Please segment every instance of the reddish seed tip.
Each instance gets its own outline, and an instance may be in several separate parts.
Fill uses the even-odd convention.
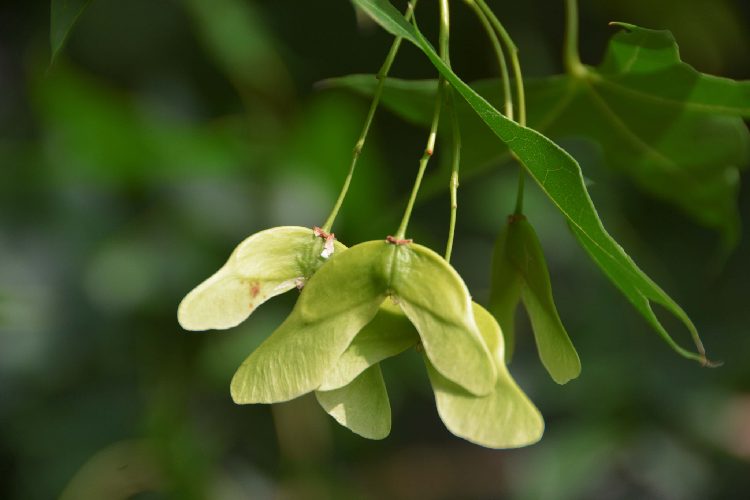
[[[431,156],[433,155],[433,151],[431,150],[427,150],[427,154]]]
[[[359,154],[363,151],[360,149],[358,149],[357,152]]]

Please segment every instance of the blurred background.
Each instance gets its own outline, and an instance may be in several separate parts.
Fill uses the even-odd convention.
[[[237,244],[255,232],[278,225],[322,226],[343,181],[370,102],[342,91],[313,91],[316,80],[348,74],[378,72],[393,38],[357,14],[347,0],[312,2],[288,0],[93,0],[49,70],[49,1],[9,0],[0,5],[0,499],[56,499],[67,486],[78,498],[293,499],[720,499],[747,498],[750,491],[750,236],[746,225],[742,241],[719,274],[708,272],[719,237],[601,168],[595,151],[573,140],[565,146],[580,162],[605,225],[641,267],[687,311],[701,332],[710,358],[726,362],[720,369],[705,369],[674,354],[597,268],[567,231],[565,222],[535,184],[528,181],[525,207],[546,252],[557,308],[582,360],[582,376],[563,387],[553,383],[539,361],[525,314],[519,313],[518,347],[510,371],[544,415],[547,429],[541,442],[522,450],[493,451],[453,437],[440,421],[421,357],[412,350],[382,363],[393,412],[393,432],[383,441],[368,441],[339,426],[309,397],[278,405],[234,405],[229,394],[229,380],[244,358],[278,326],[294,305],[296,290],[274,299],[230,331],[185,332],[175,319],[181,297],[219,268]],[[616,20],[674,32],[683,59],[702,71],[738,79],[750,79],[750,4],[737,0],[582,0],[581,5],[581,52],[584,63],[598,64]],[[394,233],[415,175],[427,133],[379,110],[334,232],[347,246]],[[461,185],[453,263],[478,302],[487,304],[491,245],[515,204],[516,165],[505,164]],[[563,1],[489,2],[518,44],[525,76],[542,76],[562,72]],[[467,81],[497,75],[492,52],[471,14],[461,2],[452,2],[452,63],[457,73]],[[446,242],[449,205],[447,182],[414,210],[409,236],[441,253]],[[435,78],[437,73],[419,51],[405,42],[390,75],[405,78]],[[420,26],[434,41],[437,23],[436,1],[420,1]],[[750,220],[747,176],[738,202],[745,220]],[[690,345],[689,335],[675,322],[667,323],[681,344]],[[440,144],[431,171],[450,153],[449,144]]]

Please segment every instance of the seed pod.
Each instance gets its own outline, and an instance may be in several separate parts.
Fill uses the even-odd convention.
[[[326,244],[334,244],[334,255],[347,249],[342,243],[317,236],[312,229],[288,226],[269,229],[250,236],[236,248],[224,266],[216,273],[193,290],[183,299],[178,310],[178,321],[185,330],[227,329],[242,323],[260,305],[270,298],[296,287],[301,288],[313,274],[326,260],[321,254]]]
[[[508,339],[514,339],[514,327],[513,318],[519,297],[523,302],[530,319],[540,357],[545,367],[556,382],[562,385],[580,374],[580,360],[558,316],[552,294],[548,270],[539,241],[531,224],[523,217],[510,216],[508,225],[499,235],[494,248],[492,266],[492,286],[489,305],[490,312],[495,316]]]
[[[499,326],[493,317],[483,308],[474,302],[473,309],[477,324],[492,354],[497,367],[498,377],[493,391],[485,397],[476,397],[445,378],[432,365],[429,359],[425,357],[428,373],[435,395],[439,415],[446,426],[451,432],[458,436],[480,445],[492,448],[515,448],[532,444],[540,440],[544,430],[544,422],[540,412],[517,385],[510,375],[504,363],[504,346],[503,337]]]
[[[366,438],[373,439],[383,439],[390,433],[391,425],[391,410],[384,380],[378,362],[361,373],[350,383],[340,388],[328,391],[315,391],[316,397],[320,405],[343,426]]]
[[[482,397],[476,396],[442,376],[434,367],[426,354],[424,357],[439,413],[444,423],[451,432],[472,442],[494,448],[511,448],[528,445],[540,439],[544,428],[543,417],[512,379],[505,366],[503,338],[498,325],[490,314],[476,303],[472,303],[474,318],[496,365],[498,375],[493,391]],[[402,311],[386,299],[373,321],[358,334],[326,378],[329,385],[350,384],[329,392],[319,390],[315,392],[321,404],[338,422],[364,437],[374,437],[383,428],[384,412],[383,395],[374,381],[366,386],[358,380],[376,367],[379,361],[402,351],[419,340],[417,331]],[[368,416],[362,413],[366,408],[372,413]]]
[[[243,364],[233,378],[231,389],[234,400],[239,403],[268,403],[285,401],[319,388],[356,336],[375,316],[387,295],[393,297],[418,332],[426,353],[438,372],[475,395],[486,395],[492,391],[496,380],[495,365],[474,320],[469,293],[460,277],[444,259],[431,250],[413,243],[396,245],[382,241],[372,241],[358,245],[333,257],[314,274],[305,287],[290,316]]]

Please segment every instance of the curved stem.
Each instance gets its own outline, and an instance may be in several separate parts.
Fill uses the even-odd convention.
[[[451,205],[451,210],[449,232],[445,260],[450,263],[453,244],[456,220],[457,212],[457,194],[459,171],[461,145],[461,141],[459,125],[455,103],[454,91],[450,84],[446,84],[446,92],[451,116],[453,135],[453,148],[452,173],[450,183]]]
[[[519,59],[518,58],[518,50],[509,35],[492,10],[489,8],[484,0],[475,0],[477,4],[488,18],[494,28],[500,36],[507,49],[510,56],[516,82],[519,114],[519,124],[525,126],[526,122],[525,95]]]
[[[442,103],[444,98],[445,80],[442,74],[439,79],[435,105],[432,122],[425,151],[420,161],[417,177],[402,220],[394,238],[399,241],[404,239],[406,230],[411,214],[421,183],[426,166],[433,154]],[[447,5],[447,0],[441,0],[440,32],[439,37],[439,45],[440,57],[446,62],[448,55],[449,33],[449,21]],[[411,21],[416,25],[416,19],[414,16]]]
[[[563,54],[563,61],[566,72],[571,75],[579,77],[585,76],[586,72],[585,66],[581,62],[578,47],[578,11],[577,0],[566,0],[566,24]]]
[[[501,74],[501,78],[503,83],[504,99],[505,100],[504,107],[506,117],[513,120],[513,104],[507,62],[498,38],[496,33],[487,17],[482,9],[478,6],[474,0],[463,0],[466,4],[474,13],[482,25],[487,35],[490,40],[498,62]]]
[[[383,65],[376,76],[379,81],[375,94],[362,131],[358,140],[353,149],[352,159],[349,170],[340,194],[332,211],[327,219],[321,229],[326,233],[330,233],[334,221],[348,191],[356,164],[363,147],[376,111],[385,83],[386,78],[402,42],[403,37],[396,37],[394,41]],[[416,6],[418,0],[412,0],[410,6],[405,14],[407,21],[413,16],[413,10]]]
[[[437,97],[430,132],[425,150],[420,162],[416,180],[403,217],[395,237],[394,238],[398,240],[403,240],[415,201],[427,164],[432,156],[434,151],[434,147],[438,125],[445,83],[445,79],[441,76],[438,83]]]
[[[457,213],[457,194],[461,145],[461,141],[460,132],[454,93],[450,84],[446,83],[445,92],[450,113],[452,129],[453,139],[452,173],[450,182],[451,208],[448,239],[445,256],[445,261],[450,262],[454,238]],[[445,19],[446,33],[447,34],[449,27],[449,13],[448,0],[441,0],[441,18]],[[445,51],[441,56],[450,68],[450,56],[448,43],[449,39],[446,35]]]
[[[487,5],[484,0],[475,0],[500,36],[506,46],[510,56],[516,82],[516,87],[518,102],[519,116],[518,123],[523,126],[526,126],[526,117],[525,94],[523,80],[517,48],[510,37],[508,33],[493,12]],[[523,210],[523,203],[525,176],[525,167],[518,157],[513,153],[514,158],[519,162],[519,175],[517,201],[514,214],[521,215]]]

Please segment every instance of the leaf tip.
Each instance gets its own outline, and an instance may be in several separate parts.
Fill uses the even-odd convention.
[[[612,22],[608,23],[609,26],[613,26],[620,27],[624,29],[629,33],[633,32],[633,30],[635,26],[631,24],[622,22]]]

